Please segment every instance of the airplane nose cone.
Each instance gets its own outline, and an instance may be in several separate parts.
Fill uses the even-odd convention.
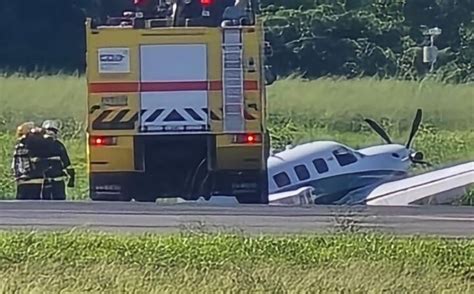
[[[424,154],[422,152],[418,151],[416,152],[414,152],[410,154],[411,159],[417,161],[423,160],[424,156]]]

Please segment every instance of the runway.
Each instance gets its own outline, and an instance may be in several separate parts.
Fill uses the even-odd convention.
[[[52,230],[76,228],[112,232],[153,232],[168,233],[186,230],[242,231],[249,233],[291,233],[330,232],[336,230],[373,230],[399,234],[427,234],[432,235],[474,237],[474,207],[432,206],[402,207],[369,207],[313,206],[301,207],[248,205],[224,206],[201,204],[184,204],[162,205],[146,203],[135,203],[71,201],[64,202],[16,201],[0,201],[0,229],[25,229]]]

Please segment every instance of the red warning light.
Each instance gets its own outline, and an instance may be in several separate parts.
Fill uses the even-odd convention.
[[[246,144],[262,143],[262,138],[261,134],[241,134],[237,135],[234,135],[233,142],[233,143]]]
[[[90,144],[95,146],[112,145],[117,145],[117,137],[99,137],[95,136],[90,138]]]
[[[211,6],[213,4],[214,0],[200,0],[201,5],[204,6]]]

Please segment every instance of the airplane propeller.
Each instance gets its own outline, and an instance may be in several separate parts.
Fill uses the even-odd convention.
[[[411,131],[409,137],[409,138],[406,144],[406,148],[409,149],[411,146],[411,144],[415,135],[419,128],[421,122],[422,116],[422,111],[421,109],[417,109],[416,115],[413,122]]]
[[[366,122],[371,126],[373,130],[383,138],[388,144],[392,144],[392,142],[389,136],[383,128],[376,122],[371,119],[365,119]]]
[[[411,145],[421,123],[422,117],[422,109],[417,109],[415,117],[413,121],[411,131],[408,139],[405,145],[406,148],[411,151]],[[378,123],[371,119],[364,119],[374,131],[383,139],[389,144],[392,144],[392,141],[390,137],[387,133]],[[409,157],[412,162],[416,164],[423,164],[428,166],[432,166],[429,162],[423,161],[424,155],[422,152],[417,151],[410,153]]]

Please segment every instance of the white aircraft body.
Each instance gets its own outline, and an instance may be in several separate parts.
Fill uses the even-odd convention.
[[[411,163],[410,154],[405,147],[398,145],[377,146],[359,150],[354,150],[340,143],[328,141],[318,141],[297,146],[274,155],[268,159],[269,187],[270,194],[290,191],[309,186],[314,189],[313,193],[317,196],[315,204],[333,204],[350,192],[367,186],[371,186],[392,180],[396,180],[406,177]]]
[[[431,165],[423,160],[423,154],[412,149],[412,142],[421,122],[422,110],[418,108],[408,140],[405,145],[393,143],[387,133],[374,121],[370,119],[364,120],[388,143],[356,150],[338,142],[330,141],[318,141],[302,144],[271,155],[267,161],[268,171],[269,199],[270,204],[291,205],[321,204],[352,205],[358,204],[379,205],[404,205],[422,202],[431,196],[444,195],[437,198],[437,203],[441,203],[445,199],[462,196],[464,191],[462,188],[474,183],[474,162],[459,166],[426,173],[410,177],[410,169],[413,164]],[[237,204],[234,197],[217,197],[213,196],[209,202],[222,203],[229,203],[231,198]],[[438,178],[438,182],[432,182]],[[226,199],[221,201],[217,198]]]

